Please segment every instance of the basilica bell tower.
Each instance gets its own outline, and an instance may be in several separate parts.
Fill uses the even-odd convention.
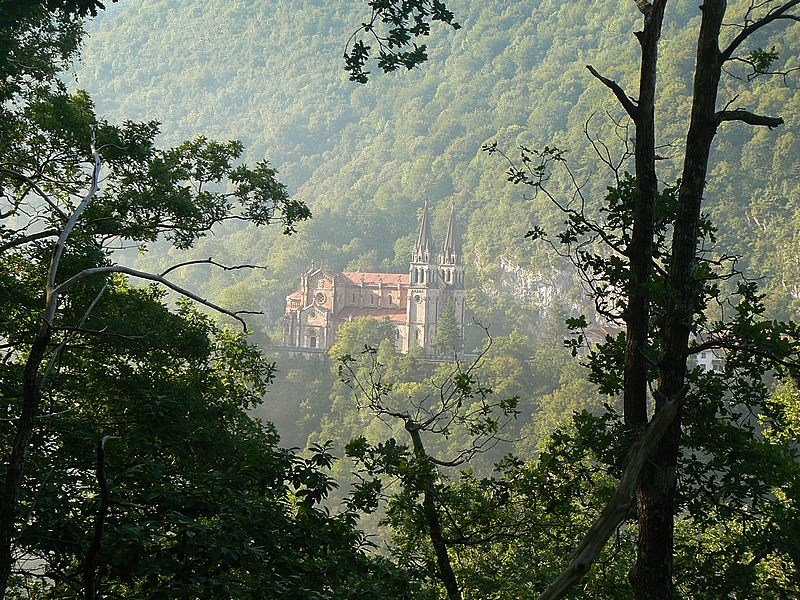
[[[452,304],[460,342],[463,346],[463,339],[465,319],[465,309],[464,270],[463,255],[456,225],[455,204],[451,208],[446,235],[443,243],[438,265],[440,286],[440,301],[442,305],[439,315],[441,317],[441,311],[448,303]],[[456,350],[462,350],[460,346]]]
[[[424,206],[417,239],[410,264],[409,277],[410,286],[407,300],[408,346],[416,345],[422,348],[427,353],[431,353],[436,333],[436,324],[437,314],[440,309],[439,302],[439,272],[435,260],[434,247],[431,234],[427,199]]]
[[[457,233],[455,217],[455,206],[451,208],[447,231],[440,252],[436,256],[432,239],[428,206],[427,200],[424,205],[419,231],[409,268],[409,291],[407,299],[407,344],[409,348],[415,345],[421,347],[426,354],[435,354],[436,335],[440,318],[447,305],[451,303],[459,340],[463,340],[463,332],[465,315],[463,255]]]

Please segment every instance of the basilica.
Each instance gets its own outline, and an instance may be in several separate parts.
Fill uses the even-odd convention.
[[[287,297],[283,326],[283,346],[303,351],[325,351],[335,343],[338,328],[343,323],[359,317],[386,320],[395,326],[395,349],[404,353],[414,346],[420,346],[427,356],[436,354],[437,325],[446,307],[451,306],[459,339],[463,340],[465,313],[464,275],[463,257],[455,223],[455,207],[451,209],[447,230],[440,248],[440,252],[436,252],[431,233],[427,202],[423,210],[416,243],[412,254],[408,273],[347,272],[314,267],[302,274],[299,290]]]

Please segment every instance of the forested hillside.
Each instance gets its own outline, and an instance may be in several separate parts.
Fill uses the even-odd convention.
[[[341,58],[345,43],[368,9],[353,2],[146,1],[113,5],[92,24],[76,81],[91,92],[99,110],[115,120],[148,116],[161,120],[167,141],[201,132],[212,137],[242,139],[251,161],[267,156],[291,191],[310,205],[315,217],[293,239],[277,241],[275,234],[226,232],[199,245],[199,255],[242,260],[254,248],[267,269],[246,278],[214,275],[207,284],[217,295],[237,305],[259,305],[267,311],[266,328],[270,330],[299,274],[313,261],[336,268],[405,270],[419,210],[426,196],[435,204],[440,229],[450,201],[455,200],[465,231],[470,305],[482,320],[505,332],[515,325],[535,336],[539,311],[555,299],[568,306],[582,304],[573,273],[543,245],[525,241],[522,235],[538,223],[551,227],[561,220],[542,199],[527,200],[505,180],[503,162],[480,153],[480,145],[495,140],[511,151],[519,142],[534,147],[555,145],[564,150],[590,201],[599,197],[612,177],[600,168],[583,128],[621,154],[609,117],[623,117],[609,92],[584,69],[589,64],[628,85],[636,75],[635,15],[606,2],[553,2],[457,1],[451,4],[463,28],[454,32],[437,31],[430,41],[430,59],[423,69],[374,78],[366,87],[348,81]],[[714,171],[709,181],[708,204],[721,231],[718,252],[742,254],[744,269],[757,264],[776,315],[796,315],[800,269],[798,253],[800,166],[800,96],[795,78],[763,77],[748,83],[744,65],[724,84],[721,95],[753,110],[780,113],[787,123],[774,132],[731,123],[715,151]],[[694,25],[700,17],[695,2],[676,1],[664,25],[658,106],[660,155],[666,184],[678,172],[683,121],[669,117],[688,114]],[[790,30],[781,30],[768,40],[781,55],[797,57],[800,41]]]

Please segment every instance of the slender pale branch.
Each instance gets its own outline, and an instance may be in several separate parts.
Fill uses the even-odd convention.
[[[94,147],[94,133],[93,135],[92,145],[94,164],[90,188],[67,221],[57,241],[49,267],[46,288],[46,307],[44,320],[48,325],[52,324],[57,306],[59,293],[56,289],[55,282],[61,258],[68,239],[80,217],[96,194],[99,187],[99,178],[102,165],[100,155]]]
[[[260,314],[255,311],[230,311],[194,293],[189,290],[170,281],[160,275],[134,269],[129,267],[117,265],[113,266],[99,267],[86,269],[74,275],[53,289],[53,294],[57,296],[68,289],[77,282],[92,276],[116,273],[124,274],[141,279],[152,281],[160,284],[215,311],[228,316],[240,322],[244,329],[247,330],[247,323],[238,315],[245,314]]]
[[[52,331],[62,331],[72,334],[74,334],[105,336],[127,340],[138,340],[143,339],[147,336],[141,335],[131,335],[123,334],[109,330],[107,326],[100,330],[74,327],[54,327]]]
[[[40,389],[43,389],[49,375],[53,368],[58,357],[72,337],[73,333],[69,333],[65,337],[53,351],[44,372],[41,377],[39,385]],[[82,329],[94,309],[97,305],[107,289],[107,284],[104,284],[90,304],[84,312],[74,329],[76,332]]]
[[[639,117],[639,111],[638,107],[630,97],[629,97],[618,83],[601,75],[590,65],[586,65],[586,67],[592,75],[612,91],[628,114],[633,119],[635,123]]]

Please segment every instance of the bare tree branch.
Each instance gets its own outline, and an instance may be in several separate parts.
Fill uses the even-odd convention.
[[[134,269],[126,266],[115,265],[113,266],[99,267],[86,269],[74,275],[53,289],[53,295],[58,296],[79,281],[95,275],[118,273],[126,274],[130,276],[159,283],[171,289],[181,295],[191,299],[215,311],[228,316],[240,322],[244,330],[247,331],[247,323],[238,315],[245,314],[262,314],[257,311],[230,311],[166,279],[160,275]]]
[[[52,352],[47,365],[40,379],[39,385],[40,389],[44,388],[48,377],[52,370],[60,354],[69,342],[72,337],[73,333],[69,333],[64,338]],[[107,284],[104,284],[81,317],[74,329],[75,332],[81,330],[88,319],[91,313],[97,305],[107,289]],[[51,326],[51,331],[56,330]]]
[[[601,75],[590,65],[586,65],[586,67],[593,76],[605,85],[612,91],[628,114],[635,122],[639,117],[639,111],[638,107],[634,102],[616,82]]]
[[[107,327],[98,330],[94,329],[88,329],[80,327],[54,327],[52,331],[62,331],[74,334],[83,334],[112,337],[114,338],[128,340],[137,340],[144,339],[146,335],[127,335],[112,331]]]
[[[770,10],[761,18],[747,24],[742,29],[721,53],[721,58],[723,62],[731,59],[737,48],[751,35],[756,31],[769,24],[777,20],[790,20],[800,22],[800,16],[793,14],[787,14],[788,11],[800,4],[800,0],[792,0]]]
[[[771,129],[784,124],[784,120],[780,117],[773,117],[760,115],[741,109],[735,110],[727,110],[719,111],[715,114],[715,118],[718,125],[723,122],[728,121],[740,121],[752,125],[761,126],[765,126]]]
[[[762,66],[757,64],[755,61],[748,58],[737,56],[729,58],[729,62],[737,62],[742,63],[750,67],[752,71],[746,75],[747,81],[752,81],[760,76],[781,76],[783,80],[784,85],[788,85],[788,79],[791,74],[795,72],[800,71],[800,67],[794,67],[779,71],[764,70]],[[727,69],[723,69],[729,76],[741,81],[742,77],[739,76]]]
[[[54,237],[59,234],[59,230],[50,229],[48,230],[44,230],[40,232],[19,236],[0,245],[0,253],[6,252],[8,250],[31,242],[50,237]]]
[[[160,273],[162,277],[173,271],[183,267],[199,264],[209,264],[220,268],[226,271],[245,269],[262,269],[266,271],[267,267],[251,264],[239,264],[230,266],[215,262],[211,256],[207,259],[199,259],[187,261],[173,265],[164,271]]]

